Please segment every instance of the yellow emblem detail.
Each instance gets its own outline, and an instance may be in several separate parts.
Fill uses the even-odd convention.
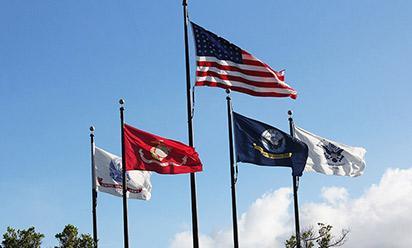
[[[258,150],[264,157],[271,159],[279,159],[290,158],[292,155],[292,153],[272,154],[274,153],[272,153],[266,152],[265,149],[260,146],[259,146],[254,143],[253,144],[254,149]]]
[[[161,143],[156,144],[158,145],[152,147],[150,150],[151,156],[155,159],[159,161],[161,161],[168,156],[168,154],[170,150],[168,147]]]

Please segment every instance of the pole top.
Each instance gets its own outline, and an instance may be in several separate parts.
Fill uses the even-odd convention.
[[[289,121],[292,122],[293,122],[293,117],[292,119],[293,111],[292,110],[288,110],[288,112],[287,112],[289,117],[288,118]]]
[[[90,126],[89,131],[90,129],[90,135],[91,137],[94,136],[94,132],[95,130],[94,126]]]
[[[230,89],[226,89],[225,91],[227,95],[226,99],[229,100],[231,99],[230,95],[231,91]]]
[[[187,0],[183,0],[182,3],[183,6],[187,6]]]
[[[120,105],[124,105],[125,102],[123,98],[122,97],[119,101],[119,103]]]

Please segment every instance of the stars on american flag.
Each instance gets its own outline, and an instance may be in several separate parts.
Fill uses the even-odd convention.
[[[196,42],[196,52],[197,56],[212,56],[222,60],[227,60],[232,61],[236,63],[242,63],[242,58],[241,49],[235,45],[224,39],[210,32],[195,24],[193,24],[194,35]]]

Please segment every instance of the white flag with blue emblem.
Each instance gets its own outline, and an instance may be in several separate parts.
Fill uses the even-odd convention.
[[[97,147],[95,149],[95,161],[96,181],[97,191],[104,192],[117,196],[122,196],[122,159],[119,157]],[[151,198],[151,190],[152,186],[150,180],[151,172],[136,170],[126,171],[127,185],[127,197],[135,199],[148,200]]]
[[[309,155],[306,163],[305,172],[317,172],[329,175],[349,176],[354,177],[362,175],[365,167],[365,156],[366,150],[361,147],[353,147],[338,143],[315,135],[299,127],[294,128],[296,138],[308,145],[309,151]]]

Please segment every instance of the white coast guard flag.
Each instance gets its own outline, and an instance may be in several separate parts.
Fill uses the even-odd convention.
[[[309,149],[309,153],[305,168],[305,171],[310,172],[317,172],[329,175],[349,176],[354,177],[362,175],[365,167],[365,162],[364,158],[366,151],[363,147],[352,147],[323,138],[313,134],[299,127],[294,128],[296,138],[307,144]]]
[[[96,185],[98,191],[105,192],[117,196],[122,196],[122,162],[121,158],[114,155],[97,147],[95,149],[95,155]],[[151,172],[145,171],[133,170],[126,172],[128,190],[127,197],[136,199],[147,200],[151,199],[151,187],[152,189],[150,178]]]

